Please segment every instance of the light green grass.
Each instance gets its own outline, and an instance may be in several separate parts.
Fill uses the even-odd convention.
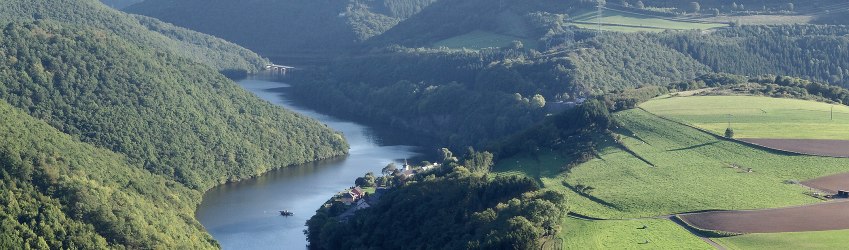
[[[559,236],[564,239],[564,249],[684,249],[713,249],[708,244],[688,232],[683,228],[671,221],[666,219],[623,220],[601,221],[588,221],[568,218],[563,223],[563,229]]]
[[[611,10],[603,10],[601,19],[597,17],[596,12],[588,12],[575,16],[572,20],[584,23],[574,25],[583,28],[594,29],[598,27],[592,24],[600,21],[602,25],[601,29],[606,31],[635,32],[642,31],[657,32],[667,30],[675,30],[710,29],[728,26],[724,24],[702,23],[670,20],[633,14]]]
[[[498,176],[503,176],[518,175],[540,180],[547,178],[557,178],[561,173],[564,166],[573,160],[570,156],[565,156],[555,151],[548,149],[542,149],[537,151],[525,153],[503,160],[497,162],[492,171]]]
[[[717,238],[713,240],[729,249],[752,249],[777,250],[816,249],[845,249],[849,244],[849,230],[836,230],[834,231],[802,232],[784,233],[752,234],[723,238]]]
[[[798,185],[784,184],[785,180],[804,180],[837,173],[849,172],[849,159],[802,156],[780,155],[757,149],[733,142],[721,140],[692,128],[661,119],[642,110],[630,110],[614,114],[624,126],[615,132],[622,134],[624,145],[657,167],[653,167],[618,147],[612,140],[596,142],[601,159],[594,159],[573,169],[564,180],[571,185],[588,185],[596,188],[589,194],[605,203],[600,203],[569,191],[571,211],[580,214],[600,218],[637,218],[711,209],[735,210],[744,209],[771,208],[814,203],[820,201],[803,193],[807,190]],[[753,168],[754,173],[741,173],[740,169],[729,168],[731,164],[746,168]],[[552,187],[559,183],[549,182]]]
[[[454,49],[459,49],[464,48],[471,49],[494,48],[506,47],[511,46],[513,41],[521,41],[526,48],[536,48],[537,44],[534,40],[499,34],[486,31],[477,30],[466,34],[453,37],[434,43],[434,47],[446,47]]]
[[[744,96],[694,96],[684,97],[660,98],[643,103],[641,107],[655,114],[683,121],[722,135],[728,126],[729,116],[736,138],[770,138],[793,139],[830,139],[849,140],[849,107],[841,105],[833,105],[820,102],[790,99]],[[834,111],[832,120],[832,106]]]

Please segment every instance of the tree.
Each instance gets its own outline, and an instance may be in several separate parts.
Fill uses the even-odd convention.
[[[449,149],[445,148],[441,148],[440,152],[442,156],[443,162],[456,160],[453,156],[453,154]]]
[[[720,10],[718,8],[714,8],[713,11],[714,12],[714,16],[719,16],[720,14]]]
[[[641,1],[637,1],[636,3],[636,7],[640,9],[644,9],[645,7],[644,3]]]
[[[788,11],[792,11],[791,12],[795,10],[795,5],[792,3],[788,3],[786,4],[786,8]]]
[[[546,103],[546,101],[545,99],[542,95],[538,94],[537,94],[532,97],[531,104],[532,104],[534,108],[540,108],[545,107]]]
[[[726,129],[725,133],[725,137],[728,138],[732,138],[734,137],[734,133],[733,129],[729,127],[729,128]]]
[[[737,3],[735,2],[733,2],[731,7],[733,11],[734,10],[738,10],[739,7]]]
[[[701,8],[700,4],[697,2],[691,2],[690,5],[690,11],[691,9],[692,13],[696,13],[700,12]]]
[[[395,163],[389,163],[389,164],[383,168],[381,172],[385,175],[393,174],[396,170],[397,172],[397,167]]]

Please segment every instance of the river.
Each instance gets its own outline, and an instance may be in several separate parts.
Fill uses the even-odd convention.
[[[401,162],[405,159],[419,155],[417,147],[405,145],[382,145],[385,138],[376,135],[375,130],[360,124],[334,118],[297,105],[284,97],[286,84],[267,80],[260,76],[253,76],[237,82],[243,87],[261,98],[292,111],[314,118],[334,129],[343,132],[351,148],[348,156],[335,159],[288,167],[273,171],[256,178],[218,186],[205,193],[201,205],[197,208],[196,217],[219,243],[225,249],[304,249],[307,243],[303,232],[305,223],[325,201],[338,192],[353,185],[355,179],[370,171],[379,173],[382,167],[391,162]],[[294,212],[294,217],[281,217],[277,211],[287,209]]]

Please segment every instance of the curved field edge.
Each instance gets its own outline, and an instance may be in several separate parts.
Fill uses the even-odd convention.
[[[849,171],[845,159],[778,154],[737,143],[718,139],[712,135],[662,119],[640,110],[628,110],[614,115],[622,126],[614,131],[619,139],[607,138],[596,142],[599,157],[576,167],[561,182],[549,181],[552,185],[590,186],[594,189],[588,194],[580,195],[576,192],[570,192],[570,201],[575,213],[598,218],[636,218],[708,210],[734,210],[782,207],[815,203],[820,201],[806,194],[807,189],[795,184],[785,184],[790,180],[804,180]],[[653,167],[632,154],[638,154],[658,167]],[[606,203],[602,204],[586,197],[593,197]],[[821,166],[815,169],[802,166]]]
[[[836,230],[832,231],[801,232],[781,233],[764,233],[748,234],[737,236],[711,239],[729,249],[760,249],[781,250],[785,249],[789,250],[802,249],[838,249],[845,248],[849,243],[849,230]]]
[[[563,249],[686,249],[713,249],[711,246],[675,223],[667,219],[614,220],[605,220],[595,221],[570,218],[566,218],[563,223],[563,229],[559,237],[565,239]]]
[[[736,138],[800,139],[814,139],[849,140],[849,106],[805,100],[756,96],[689,96],[687,97],[666,97],[656,98],[641,104],[640,107],[654,114],[686,123],[701,128],[722,136],[729,125],[733,128]]]

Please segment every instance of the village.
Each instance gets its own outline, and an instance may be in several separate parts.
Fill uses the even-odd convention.
[[[405,162],[401,168],[397,168],[394,163],[388,164],[382,171],[383,176],[375,177],[373,173],[367,173],[364,177],[360,177],[355,181],[355,185],[345,190],[338,193],[325,204],[324,207],[333,210],[344,208],[344,212],[340,213],[336,218],[340,221],[345,221],[360,210],[369,208],[377,204],[384,195],[389,192],[391,188],[407,184],[409,182],[413,181],[415,176],[431,171],[441,165],[437,163],[424,162],[419,166],[413,166]]]

